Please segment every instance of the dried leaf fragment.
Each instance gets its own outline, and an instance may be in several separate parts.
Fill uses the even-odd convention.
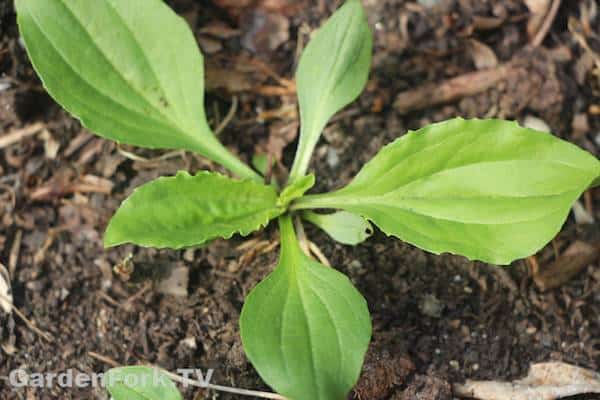
[[[455,395],[470,398],[485,400],[553,400],[580,394],[600,393],[600,374],[586,369],[559,362],[546,362],[532,365],[527,376],[523,379],[512,382],[484,381],[468,381],[464,384],[455,384],[453,388]]]

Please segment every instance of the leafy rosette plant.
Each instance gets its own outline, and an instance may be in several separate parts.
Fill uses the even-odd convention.
[[[16,0],[19,26],[30,57],[49,94],[89,129],[110,140],[150,148],[191,150],[228,168],[237,178],[204,171],[160,178],[137,189],[122,205],[109,223],[104,239],[106,248],[130,242],[142,246],[179,249],[238,234],[247,235],[278,219],[281,235],[281,254],[277,268],[248,295],[241,316],[241,336],[247,356],[265,382],[287,398],[298,400],[343,400],[357,381],[371,335],[371,323],[366,301],[343,274],[312,259],[300,248],[292,220],[299,217],[321,227],[339,242],[355,245],[368,237],[373,222],[382,231],[435,254],[447,252],[494,264],[506,264],[536,252],[554,237],[564,223],[575,200],[600,176],[600,164],[594,156],[559,138],[502,120],[449,120],[408,133],[382,149],[348,185],[331,193],[305,195],[315,183],[315,177],[307,174],[311,155],[329,118],[358,97],[367,82],[371,62],[372,36],[360,0],[348,0],[316,33],[302,55],[296,74],[301,124],[299,145],[288,183],[264,184],[264,178],[229,152],[212,133],[204,111],[203,60],[189,26],[160,0]],[[317,213],[322,209],[336,210],[334,214]]]

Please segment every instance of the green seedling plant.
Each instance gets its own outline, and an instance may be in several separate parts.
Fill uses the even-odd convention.
[[[183,400],[183,397],[175,385],[165,373],[156,368],[141,366],[130,366],[124,367],[114,368],[108,371],[104,378],[104,383],[107,390],[110,394],[112,400]]]
[[[330,193],[306,194],[315,184],[315,176],[307,173],[312,153],[330,118],[360,95],[368,80],[372,49],[372,35],[360,0],[349,0],[315,33],[303,53],[296,72],[301,128],[296,156],[287,182],[270,183],[226,149],[212,132],[204,112],[203,59],[189,26],[160,0],[16,0],[19,28],[34,67],[50,95],[92,132],[116,142],[156,149],[179,149],[195,152],[226,167],[236,178],[205,171],[160,178],[138,188],[120,207],[108,225],[104,238],[106,248],[128,243],[149,247],[178,249],[199,246],[217,238],[230,238],[233,234],[249,235],[276,219],[280,229],[280,254],[278,266],[248,294],[240,318],[241,337],[247,357],[267,384],[285,397],[295,400],[343,400],[357,381],[371,336],[371,321],[366,301],[345,275],[316,261],[303,252],[295,233],[294,217],[318,225],[341,243],[355,245],[369,237],[372,223],[384,232],[435,254],[449,252],[500,266],[535,253],[559,232],[574,202],[600,176],[600,163],[593,155],[548,133],[539,132],[508,121],[453,119],[410,132],[381,149],[348,185]]]

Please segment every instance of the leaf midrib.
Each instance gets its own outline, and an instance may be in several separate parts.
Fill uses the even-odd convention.
[[[176,131],[184,136],[194,140],[194,137],[190,136],[182,126],[174,120],[157,105],[149,101],[141,91],[127,79],[98,45],[94,40],[90,33],[74,12],[72,11],[64,0],[55,0],[62,4],[65,10],[71,15],[73,19],[77,21],[82,31],[86,34],[97,50],[112,69],[127,85],[131,89],[140,96],[143,101],[173,127],[176,128]],[[40,31],[44,33],[48,41],[65,62],[81,79],[87,83],[93,88],[104,96],[109,98],[114,102],[131,111],[146,118],[152,119],[151,117],[120,102],[115,101],[112,97],[97,88],[98,87],[85,78],[83,74],[73,68],[67,59],[54,43],[49,38],[42,28],[34,14],[30,12],[30,14],[35,21]],[[144,55],[146,62],[148,62],[147,56],[135,38],[133,40]],[[160,80],[157,79],[157,82],[160,87],[162,95],[166,96]],[[156,75],[154,70],[151,66],[150,68],[156,80]],[[125,24],[125,28],[131,33],[131,32]],[[121,18],[119,14],[115,12]]]
[[[425,175],[416,177],[408,181],[386,193],[375,196],[380,197],[390,195],[405,188],[410,185],[433,178],[443,173],[447,173],[456,170],[494,164],[505,164],[514,162],[518,163],[533,162],[540,163],[544,162],[552,165],[563,166],[590,174],[587,170],[567,163],[556,160],[512,159],[505,160],[481,161],[468,163],[444,169],[440,168],[433,172]],[[374,188],[384,180],[384,178],[389,178],[388,175],[391,170],[389,170],[371,182],[368,187],[364,187],[365,183],[362,183],[354,187],[352,181],[348,186],[333,193],[338,198],[337,193],[340,193],[339,197],[346,197],[350,194],[359,195],[363,198],[375,197],[360,193]],[[508,196],[506,197],[525,198],[532,197],[531,196]],[[411,198],[409,195],[402,198]],[[417,196],[415,199],[419,199]]]
[[[329,85],[321,92],[326,94],[323,96],[319,96],[315,107],[317,111],[310,123],[304,123],[303,126],[307,126],[311,128],[307,135],[300,136],[309,138],[311,144],[317,141],[319,137],[318,132],[315,133],[316,128],[315,121],[322,121],[323,119],[324,110],[327,110],[326,104],[330,103],[330,99],[334,90],[339,83],[339,79],[330,80]],[[335,48],[334,62],[324,76],[332,76],[341,61],[340,55],[342,51],[343,45]],[[356,17],[356,13],[351,14],[350,22],[345,25],[341,41],[344,45],[347,39],[348,33],[351,28]],[[339,24],[336,28],[336,35],[339,28]]]
[[[556,212],[563,207],[558,206],[538,217],[527,219],[519,219],[506,222],[473,222],[436,216],[417,211],[413,209],[390,202],[386,202],[386,197],[391,196],[390,194],[379,196],[361,196],[360,199],[354,199],[348,198],[336,204],[353,207],[357,211],[361,205],[366,203],[370,206],[375,207],[397,208],[406,212],[420,216],[437,220],[463,224],[468,225],[478,225],[482,226],[489,225],[507,225],[534,221]],[[481,199],[482,201],[494,199],[498,200],[503,198],[510,199],[520,199],[527,198],[544,200],[544,199],[560,197],[571,193],[576,194],[575,190],[571,191],[567,191],[557,194],[541,196],[515,197],[488,197],[484,196],[476,198],[459,198],[455,197],[441,198],[435,198],[438,200],[468,200]],[[432,198],[424,197],[403,197],[400,199],[421,200],[428,200]]]
[[[421,148],[409,154],[405,154],[401,162],[395,165],[391,168],[376,176],[370,181],[357,183],[357,190],[366,184],[370,187],[373,187],[385,180],[394,176],[397,170],[407,165],[409,160],[414,158],[427,151],[430,151],[443,146],[452,138],[456,139],[456,136],[447,133],[447,137],[437,141],[425,143]],[[525,162],[545,162],[575,169],[588,173],[587,170],[577,165],[558,160],[549,159],[539,160],[523,158],[524,159],[512,159],[508,159],[491,161],[477,161],[471,162],[444,169],[442,164],[434,171],[424,176],[419,176],[412,180],[407,182],[397,189],[401,188],[416,181],[426,179],[442,172],[483,164],[492,163]],[[402,146],[406,141],[420,139],[417,135],[426,135],[423,133],[419,133],[413,131],[384,147],[383,151],[388,152],[394,151],[396,146]],[[461,143],[476,135],[476,140],[481,140],[486,138],[486,134],[471,133],[468,137],[462,138]],[[364,167],[367,168],[369,164],[377,161],[375,157]],[[350,185],[342,190],[350,189],[353,184],[351,181]],[[362,177],[363,180],[369,178],[368,174],[366,177]],[[471,147],[473,143],[469,143],[467,147]],[[458,154],[467,150],[462,149]],[[359,173],[358,178],[361,174]]]

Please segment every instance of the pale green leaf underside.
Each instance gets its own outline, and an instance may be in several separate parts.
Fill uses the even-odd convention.
[[[434,253],[449,252],[496,264],[504,264],[535,253],[555,236],[563,224],[573,203],[600,173],[600,164],[596,158],[576,146],[548,134],[520,127],[517,123],[498,120],[471,120],[456,119],[436,124],[408,134],[387,146],[363,168],[353,182],[345,188],[331,194],[308,196],[298,202],[297,208],[320,207],[341,208],[361,215],[372,221],[385,232]]]
[[[47,90],[57,102],[82,121],[83,125],[101,136],[120,142],[151,148],[174,148],[194,151],[234,169],[239,175],[249,177],[253,175],[225,150],[209,129],[204,110],[203,60],[194,37],[186,22],[160,0],[16,0],[19,26],[30,57]]]
[[[274,188],[248,180],[240,181],[229,178],[216,173],[202,172],[193,177],[186,172],[180,172],[177,176],[160,178],[140,187],[123,203],[111,220],[105,234],[104,242],[106,247],[114,246],[125,243],[133,243],[141,246],[176,249],[199,245],[209,240],[221,237],[227,239],[236,233],[246,235],[267,225],[270,220],[281,214],[283,210],[276,205],[277,195]]]
[[[109,370],[105,377],[108,391],[114,400],[182,400],[183,398],[174,383],[163,373],[152,368],[140,366],[128,366]]]
[[[356,245],[362,243],[373,234],[373,230],[371,224],[364,218],[359,215],[344,211],[341,211],[329,214],[318,214],[311,211],[306,211],[302,213],[302,217],[320,228],[335,240],[340,243],[348,245]]]
[[[245,302],[240,319],[242,341],[248,357],[264,381],[281,394],[292,400],[343,400],[357,381],[371,334],[371,325],[367,305],[364,299],[345,276],[334,269],[326,267],[310,259],[301,251],[294,233],[290,217],[281,217],[280,224],[282,232],[282,250],[279,264],[275,270],[250,293]]]
[[[292,181],[304,175],[313,150],[326,124],[333,115],[358,97],[367,82],[371,62],[372,44],[372,35],[361,2],[357,0],[348,0],[317,32],[311,40],[302,55],[296,75],[301,121],[301,132],[298,150],[291,174]]]

